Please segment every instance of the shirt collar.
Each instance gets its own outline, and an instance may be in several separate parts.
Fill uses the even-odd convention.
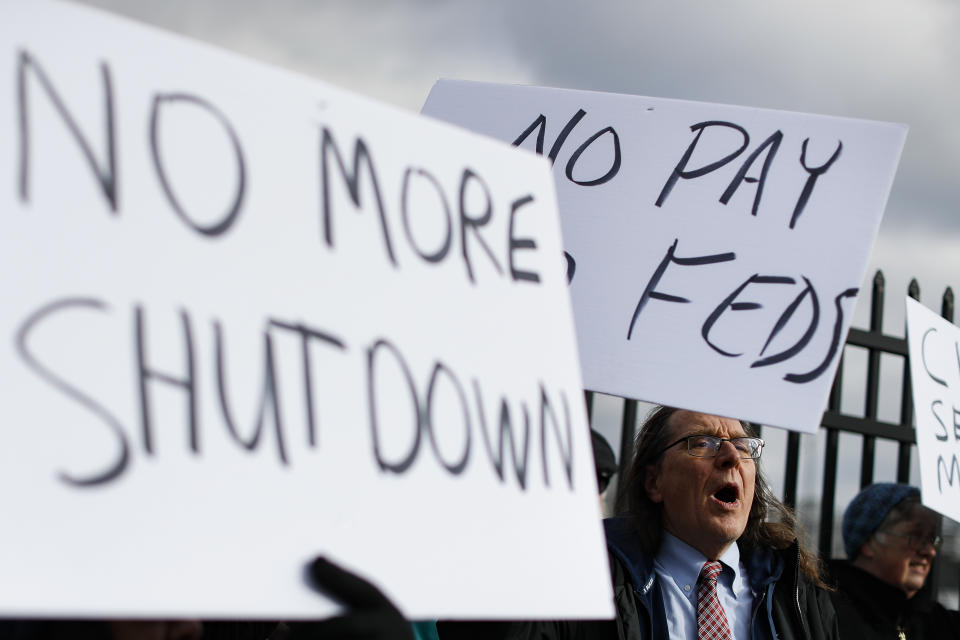
[[[691,586],[695,592],[697,580],[703,565],[708,560],[701,552],[664,530],[661,544],[656,557],[659,563],[674,580],[681,591],[688,592],[684,587]],[[724,568],[718,580],[728,587],[737,599],[746,591],[750,591],[741,570],[739,546],[734,541],[719,558]]]

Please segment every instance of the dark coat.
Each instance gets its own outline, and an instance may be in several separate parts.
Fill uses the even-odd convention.
[[[501,639],[506,640],[657,640],[668,637],[663,600],[653,567],[653,558],[640,549],[636,537],[621,518],[605,520],[616,614],[613,621],[585,621],[581,620],[465,623],[437,623],[441,640]],[[835,640],[839,637],[834,609],[825,590],[818,588],[803,576],[799,569],[799,550],[796,544],[782,551],[759,550],[744,558],[755,593],[752,633],[754,640]]]
[[[838,617],[841,637],[854,639],[883,638],[913,640],[960,640],[960,612],[948,610],[930,597],[930,590],[926,587],[909,599],[903,591],[844,560],[834,560],[829,566],[831,576],[837,587],[832,598]]]

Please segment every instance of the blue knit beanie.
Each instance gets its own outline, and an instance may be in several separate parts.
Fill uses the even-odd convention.
[[[842,534],[847,558],[852,559],[858,555],[862,546],[878,528],[887,516],[892,508],[906,498],[914,495],[919,497],[920,493],[919,489],[910,485],[894,483],[875,483],[864,488],[849,504],[844,514],[842,524]]]

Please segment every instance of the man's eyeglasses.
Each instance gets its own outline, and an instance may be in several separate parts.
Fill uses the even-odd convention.
[[[905,534],[892,531],[880,531],[879,533],[892,535],[906,539],[909,547],[917,552],[925,549],[928,545],[932,545],[935,550],[940,550],[944,539],[938,535]]]
[[[657,455],[658,457],[674,446],[685,441],[687,445],[687,453],[693,457],[708,458],[717,456],[724,442],[730,442],[739,454],[741,459],[756,459],[760,458],[764,444],[762,439],[755,437],[722,438],[708,435],[691,435],[679,439],[662,449]]]

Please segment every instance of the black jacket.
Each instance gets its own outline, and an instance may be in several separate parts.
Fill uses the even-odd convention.
[[[668,637],[663,600],[653,567],[653,559],[639,548],[636,537],[621,518],[605,520],[616,613],[613,621],[585,621],[581,620],[480,623],[437,623],[441,640],[501,639],[506,640],[656,640]],[[810,583],[799,571],[799,550],[796,544],[782,551],[758,550],[743,557],[755,592],[752,631],[753,640],[835,640],[839,637],[834,609],[827,592]]]
[[[841,637],[854,639],[879,638],[914,640],[960,640],[960,612],[948,610],[931,598],[928,586],[922,589],[912,598],[908,599],[903,591],[844,560],[833,560],[829,566],[831,575],[837,586],[832,598],[838,617]]]

